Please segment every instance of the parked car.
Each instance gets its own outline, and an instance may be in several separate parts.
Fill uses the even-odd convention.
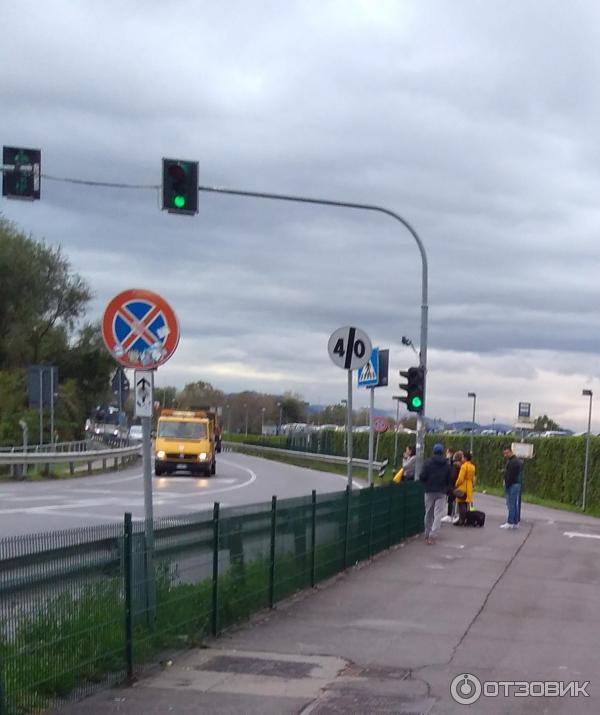
[[[134,443],[142,442],[143,438],[142,429],[142,425],[131,425],[129,432],[129,442]]]

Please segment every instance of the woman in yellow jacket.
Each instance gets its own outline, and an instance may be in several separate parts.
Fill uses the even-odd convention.
[[[462,497],[456,497],[458,508],[459,519],[456,525],[466,525],[468,509],[473,500],[473,493],[476,479],[475,470],[475,466],[472,461],[472,456],[470,452],[464,451],[464,460],[461,466],[455,485],[455,490],[459,490],[465,495]]]

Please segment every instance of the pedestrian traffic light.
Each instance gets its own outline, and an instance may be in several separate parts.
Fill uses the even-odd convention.
[[[2,172],[2,195],[8,198],[30,200],[40,199],[41,165],[41,150],[4,146],[2,158],[3,167]]]
[[[198,212],[198,162],[169,159],[163,158],[163,209],[173,213],[192,215]]]
[[[399,399],[406,404],[408,412],[415,412],[421,414],[424,410],[424,367],[412,367],[405,371],[400,371],[400,376],[406,379],[407,382],[399,385],[400,389],[406,392],[406,396]]]

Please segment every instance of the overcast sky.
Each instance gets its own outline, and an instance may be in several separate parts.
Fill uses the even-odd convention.
[[[4,145],[42,148],[42,172],[53,176],[158,185],[163,156],[199,160],[201,184],[306,195],[382,205],[404,216],[421,236],[429,259],[429,353],[428,414],[451,420],[470,419],[469,391],[477,392],[478,422],[514,422],[519,401],[531,401],[534,415],[546,413],[565,426],[584,430],[588,418],[584,387],[600,391],[600,260],[600,53],[600,4],[594,1],[506,0],[247,2],[193,0],[118,2],[1,0],[0,67],[1,140]],[[413,352],[400,344],[403,334],[419,344],[422,263],[414,240],[402,225],[385,215],[200,193],[200,213],[192,218],[161,213],[156,191],[89,188],[44,179],[41,202],[1,201],[0,211],[26,232],[63,246],[75,269],[89,281],[95,294],[89,317],[99,319],[109,299],[126,288],[143,287],[163,294],[178,314],[182,337],[176,355],[158,371],[157,384],[178,384],[203,379],[224,390],[297,391],[312,403],[332,403],[345,397],[345,374],[327,357],[327,337],[340,325],[356,324],[391,353],[391,388],[377,390],[376,406],[393,408],[398,371],[416,362]],[[360,390],[354,400],[367,405],[367,392]]]

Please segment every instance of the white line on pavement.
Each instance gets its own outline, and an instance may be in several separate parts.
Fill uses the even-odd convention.
[[[600,534],[594,534],[578,532],[570,532],[566,531],[562,533],[569,538],[577,537],[580,538],[596,539],[600,539]]]

